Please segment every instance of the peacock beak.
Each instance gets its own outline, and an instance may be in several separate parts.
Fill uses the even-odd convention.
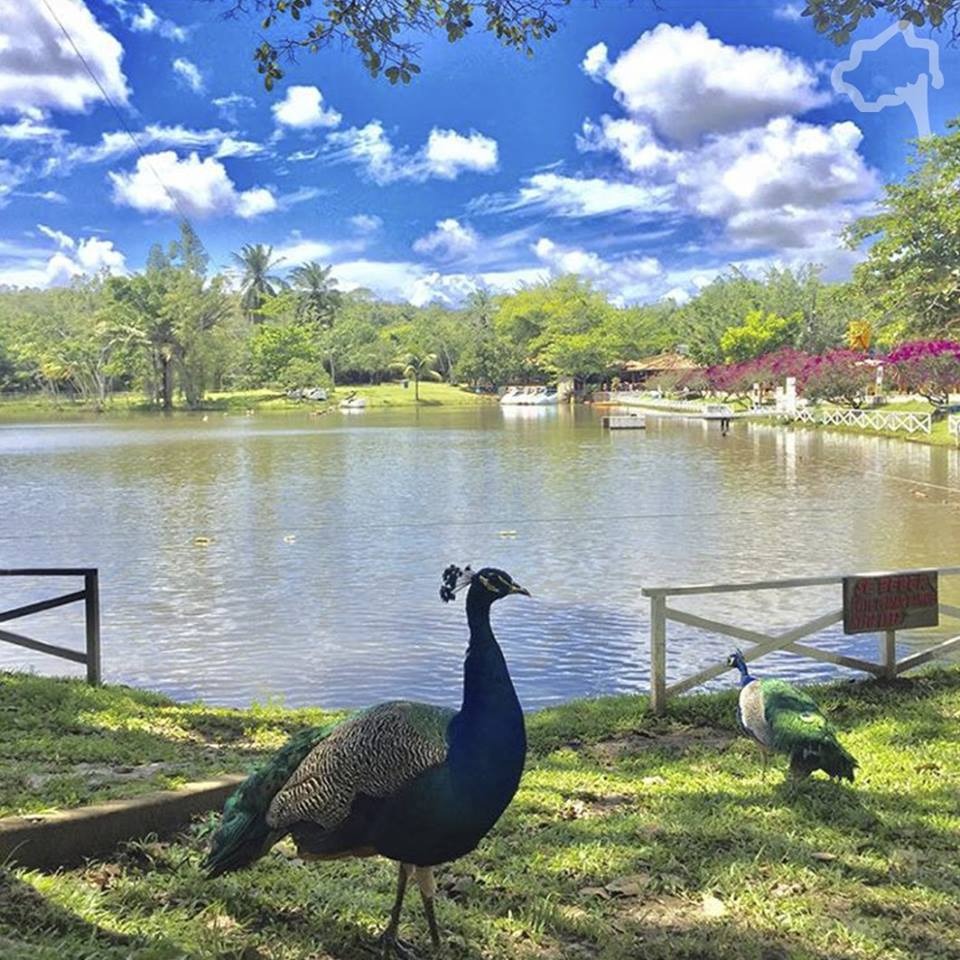
[[[518,594],[526,596],[531,596],[530,592],[525,588],[518,584],[514,582],[511,586],[511,594]]]

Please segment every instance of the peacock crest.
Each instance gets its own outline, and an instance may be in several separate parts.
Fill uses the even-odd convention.
[[[475,575],[469,565],[464,568],[451,564],[442,573],[442,585],[440,589],[440,597],[443,602],[449,602],[453,600],[457,592],[468,585]]]

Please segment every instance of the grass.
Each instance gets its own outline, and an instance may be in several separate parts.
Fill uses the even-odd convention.
[[[818,779],[794,787],[784,783],[782,762],[763,778],[757,753],[734,729],[734,693],[681,698],[663,721],[645,716],[645,698],[628,696],[582,701],[529,716],[530,756],[520,792],[508,811],[475,853],[441,870],[438,911],[448,960],[561,960],[565,958],[743,960],[944,960],[960,956],[960,781],[960,670],[954,668],[900,680],[820,687],[815,694],[862,765],[854,787]],[[0,954],[7,960],[327,960],[359,960],[391,908],[394,871],[380,859],[304,866],[283,843],[252,869],[208,882],[198,870],[212,815],[169,842],[147,841],[126,846],[114,859],[51,875],[15,869],[0,872]],[[180,759],[186,776],[251,760],[298,725],[318,719],[318,712],[264,708],[236,711],[177,705],[163,698],[119,688],[87,692],[78,684],[9,676],[0,692],[5,762],[60,764],[93,754],[97,762],[141,762],[147,755]],[[415,893],[408,901],[402,931],[421,947],[429,943]]]
[[[240,390],[208,393],[199,411],[220,411],[230,413],[323,410],[328,407],[334,409],[339,401],[354,392],[366,398],[368,407],[412,407],[417,405],[412,382],[406,389],[401,382],[376,385],[342,386],[331,392],[330,403],[301,402],[288,399],[283,391],[264,389]],[[95,412],[93,406],[76,401],[66,400],[55,403],[48,396],[36,395],[0,397],[0,422],[35,418],[50,419],[66,419],[89,416]],[[421,382],[420,387],[420,406],[473,406],[496,401],[496,397],[474,393],[444,382]],[[133,413],[159,413],[158,408],[149,404],[141,394],[125,393],[112,396],[104,413],[108,415],[125,415]],[[186,407],[177,400],[174,411],[187,411]]]

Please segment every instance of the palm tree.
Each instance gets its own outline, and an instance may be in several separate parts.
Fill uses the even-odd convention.
[[[244,271],[241,283],[241,305],[252,322],[259,322],[259,311],[265,299],[276,294],[284,285],[281,279],[270,274],[270,270],[281,262],[283,258],[274,258],[272,246],[260,244],[245,244],[239,253],[232,253],[234,260]]]
[[[332,266],[323,267],[318,261],[309,261],[294,269],[290,275],[291,285],[297,294],[298,306],[298,314],[302,319],[328,327],[332,325],[334,314],[341,301],[341,293],[335,289],[337,281],[331,276]]]
[[[427,379],[439,382],[443,377],[433,368],[437,361],[437,354],[411,351],[398,356],[391,366],[399,369],[404,377],[413,379],[415,384],[415,401],[419,404],[419,383],[421,379]]]

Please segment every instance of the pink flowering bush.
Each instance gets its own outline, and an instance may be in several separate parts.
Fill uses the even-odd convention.
[[[902,344],[889,353],[885,359],[885,363],[899,389],[905,392],[920,394],[935,406],[947,405],[950,392],[960,389],[960,342],[948,340],[919,340]]]
[[[819,356],[810,357],[798,376],[798,384],[804,396],[815,401],[825,401],[859,407],[866,397],[870,386],[875,382],[876,374],[873,366],[864,362],[866,358],[865,354],[846,349],[836,349]]]

